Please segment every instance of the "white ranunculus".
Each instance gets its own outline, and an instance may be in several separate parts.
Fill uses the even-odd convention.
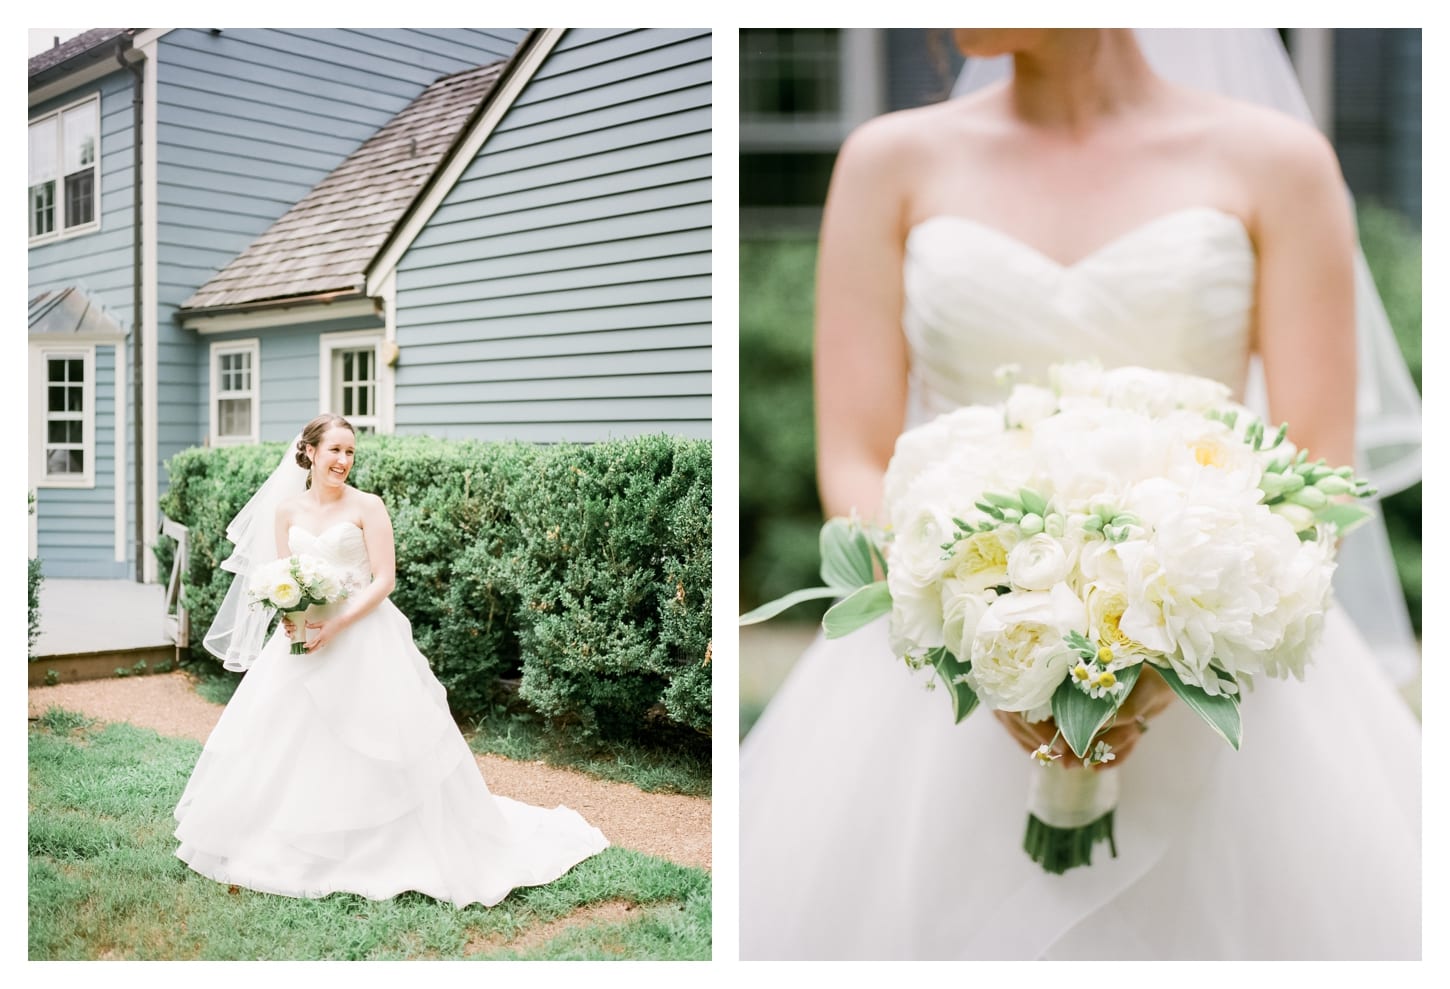
[[[1021,538],[1020,530],[1013,527],[1003,528],[974,533],[960,540],[955,546],[947,566],[946,574],[960,582],[963,588],[972,593],[979,593],[992,588],[1009,584],[1008,563],[1011,551]]]
[[[947,565],[941,545],[953,535],[955,528],[950,515],[922,506],[909,521],[896,529],[891,548],[887,582],[892,598],[889,632],[894,651],[901,655],[920,655],[924,650],[941,645],[941,598],[939,585]]]
[[[968,681],[985,704],[993,709],[1027,712],[1049,703],[1052,695],[1065,678],[1074,653],[1063,640],[1068,632],[1086,630],[1086,612],[1083,604],[1066,584],[1057,584],[1049,591],[1016,592],[993,600],[977,624],[971,652],[972,669]]]
[[[1005,411],[1007,424],[1012,427],[1031,428],[1041,421],[1055,414],[1058,408],[1056,395],[1048,389],[1037,386],[1024,384],[1014,387],[1006,402]]]
[[[1030,591],[1048,591],[1056,584],[1066,581],[1073,562],[1062,541],[1046,534],[1037,534],[1019,543],[1010,550],[1007,559],[1007,575],[1012,585]]]

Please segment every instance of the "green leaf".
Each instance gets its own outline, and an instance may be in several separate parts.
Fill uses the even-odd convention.
[[[1134,687],[1141,671],[1141,665],[1135,665],[1115,672],[1115,677],[1126,686],[1116,699],[1106,696],[1094,699],[1067,678],[1059,685],[1052,698],[1053,717],[1073,752],[1080,758],[1085,756],[1095,735],[1102,729]]]
[[[837,638],[853,632],[890,612],[892,601],[890,591],[885,581],[878,581],[858,589],[834,605],[826,612],[822,622],[827,638]]]
[[[842,518],[833,518],[824,525],[820,533],[821,577],[826,585],[848,592],[869,584],[874,580],[873,559],[870,539],[858,524]]]
[[[1316,520],[1334,525],[1341,535],[1352,530],[1369,518],[1371,514],[1368,510],[1352,504],[1331,503],[1315,513]]]
[[[1207,724],[1236,750],[1240,748],[1241,734],[1241,725],[1237,695],[1209,695],[1201,688],[1187,684],[1169,667],[1155,666],[1155,670],[1169,685]]]
[[[738,621],[741,626],[758,623],[769,619],[795,605],[809,600],[840,597],[842,593],[841,589],[828,587],[814,587],[795,591],[782,597],[766,603],[741,616]]]
[[[955,723],[960,723],[975,709],[979,702],[978,696],[968,683],[959,679],[965,676],[972,669],[970,661],[959,661],[951,651],[944,647],[939,647],[928,651],[927,658],[935,668],[938,676],[951,694],[955,719]]]

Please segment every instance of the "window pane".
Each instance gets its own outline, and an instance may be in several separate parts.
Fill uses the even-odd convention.
[[[358,388],[357,403],[358,408],[356,414],[366,416],[372,414],[371,401],[372,387]]]
[[[93,169],[88,169],[65,177],[65,223],[68,228],[94,222],[94,185],[95,173]]]
[[[67,441],[67,430],[68,422],[64,420],[52,420],[47,423],[47,441],[50,443],[63,443]]]
[[[72,108],[64,113],[62,123],[64,150],[64,171],[69,174],[94,163],[96,159],[97,132],[96,119],[98,105],[94,100],[83,105]]]
[[[67,380],[72,383],[82,382],[84,379],[84,361],[81,359],[72,359],[67,362],[68,366],[68,371]]]
[[[67,407],[66,411],[73,412],[83,412],[83,388],[80,386],[72,385],[66,388],[67,394]]]
[[[248,397],[239,399],[224,399],[219,402],[219,435],[227,438],[249,437],[251,429],[251,401]]]
[[[58,144],[58,119],[54,116],[31,124],[29,130],[29,183],[33,188],[48,180],[53,180],[59,172],[57,160]]]
[[[30,236],[34,237],[53,232],[54,228],[54,181],[30,187]]]
[[[65,450],[48,450],[46,454],[46,470],[49,475],[68,473],[70,460],[69,451]]]
[[[84,451],[80,450],[67,450],[69,461],[69,473],[80,474],[84,473]]]
[[[350,351],[346,351],[342,353],[343,371],[343,378],[344,382],[351,382],[356,380],[355,369],[354,352]]]
[[[66,398],[66,389],[62,386],[52,385],[47,388],[48,394],[48,411],[55,412],[65,410]]]
[[[83,441],[83,423],[78,420],[70,420],[65,423],[67,427],[67,442],[80,445]]]

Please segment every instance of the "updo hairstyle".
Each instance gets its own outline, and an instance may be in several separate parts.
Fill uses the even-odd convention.
[[[338,425],[357,435],[354,428],[344,417],[330,413],[324,413],[311,420],[303,429],[297,444],[296,461],[299,466],[309,471],[313,463],[306,453],[306,446],[319,446],[326,431]]]

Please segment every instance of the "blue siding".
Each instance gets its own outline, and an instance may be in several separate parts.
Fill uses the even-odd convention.
[[[707,30],[570,30],[561,40],[398,265],[397,431],[497,439],[586,441],[659,430],[708,438],[710,429],[711,39]]]
[[[382,329],[382,322],[376,318],[359,317],[324,321],[291,327],[276,327],[263,330],[209,335],[204,339],[198,372],[203,385],[202,404],[202,426],[205,433],[208,420],[210,343],[238,339],[258,339],[260,352],[260,437],[262,441],[286,441],[296,435],[304,425],[318,414],[321,352],[319,338],[322,333]]]
[[[209,341],[181,328],[176,308],[437,77],[507,57],[526,32],[522,29],[422,31],[410,29],[229,29],[220,31],[175,30],[160,38],[158,55],[159,375],[158,439],[160,460],[206,439]],[[296,431],[295,414],[304,407],[316,414],[316,361],[311,379],[297,382],[310,396],[269,387],[262,406],[264,439],[287,439]],[[263,347],[263,362],[275,373],[288,374],[281,356],[304,340],[285,331],[266,331]]]
[[[114,560],[115,520],[114,500],[115,492],[115,364],[119,347],[98,345],[95,349],[94,488],[41,488],[37,490],[37,518],[38,550],[46,575],[53,577],[107,578],[125,576],[129,568]]]
[[[130,327],[133,315],[132,248],[133,75],[121,70],[30,108],[31,119],[99,92],[100,98],[100,230],[33,246],[28,250],[28,296],[76,285],[107,309],[125,327]],[[131,568],[114,560],[115,429],[114,402],[115,363],[118,357],[129,367],[128,347],[96,346],[95,489],[42,488],[37,491],[36,521],[40,556],[48,576],[105,578],[126,576]],[[126,443],[127,558],[134,557],[133,495],[130,491],[131,435],[129,426],[122,440]],[[129,403],[129,372],[125,380]]]

